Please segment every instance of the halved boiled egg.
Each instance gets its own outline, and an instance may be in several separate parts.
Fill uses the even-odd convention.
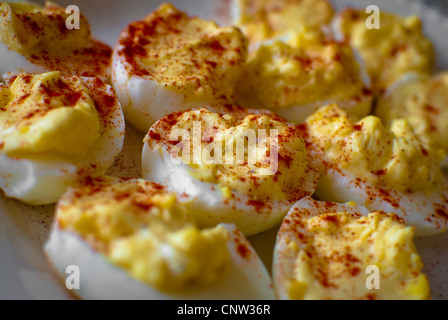
[[[222,224],[206,229],[199,229],[195,224],[189,202],[181,199],[158,184],[140,179],[123,179],[111,177],[103,177],[94,179],[88,179],[75,188],[71,188],[58,202],[55,220],[50,237],[45,246],[46,253],[61,277],[65,278],[67,266],[76,266],[80,274],[80,282],[76,294],[86,299],[274,299],[275,295],[269,274],[249,243],[234,225]]]
[[[237,101],[239,105],[249,108],[266,108],[276,113],[291,122],[298,124],[302,122],[322,105],[338,102],[340,106],[351,114],[360,118],[370,113],[372,105],[372,95],[369,89],[369,80],[355,56],[349,45],[329,40],[322,32],[309,29],[305,29],[300,32],[288,37],[287,42],[278,40],[271,43],[261,44],[249,59],[237,84]]]
[[[54,203],[66,191],[67,187],[82,176],[103,174],[112,164],[122,147],[124,138],[124,119],[121,107],[111,87],[97,78],[62,77],[58,71],[38,75],[22,74],[8,79],[9,85],[0,84],[0,187],[6,195],[31,204],[45,204]]]
[[[316,299],[356,299],[377,300],[396,299],[430,299],[430,290],[427,278],[422,272],[423,265],[413,242],[413,228],[403,224],[402,220],[395,215],[382,212],[372,212],[361,206],[351,203],[341,204],[314,200],[308,197],[295,204],[288,213],[280,228],[274,250],[273,274],[275,287],[279,299],[303,300]]]
[[[112,50],[109,46],[92,38],[90,26],[84,15],[80,14],[79,18],[79,28],[68,29],[66,21],[72,21],[70,13],[66,13],[66,9],[47,1],[44,7],[30,2],[0,2],[0,14],[2,18],[0,22],[0,74],[4,74],[9,72],[20,73],[26,72],[36,74],[59,70],[63,76],[74,76],[97,77],[106,82],[110,80],[110,66]]]
[[[433,76],[416,73],[411,73],[405,75],[392,85],[379,97],[375,110],[375,114],[380,118],[386,126],[390,126],[395,119],[404,118],[410,123],[417,135],[421,138],[425,140],[448,153],[448,141],[446,138],[448,134],[448,72],[445,71]],[[448,159],[446,156],[442,165],[448,166]]]
[[[422,21],[416,16],[403,17],[381,10],[378,16],[367,13],[363,10],[351,8],[346,8],[337,15],[334,21],[334,31],[338,40],[345,41],[358,51],[365,63],[372,82],[372,87],[376,93],[385,89],[403,75],[410,72],[429,74],[433,71],[435,59],[434,49],[430,40],[425,35],[422,29]]]
[[[267,110],[253,110],[230,106],[211,106],[172,114],[161,119],[152,126],[145,138],[142,156],[142,178],[162,184],[191,200],[196,221],[200,227],[209,227],[221,222],[234,223],[246,235],[252,235],[269,229],[279,224],[289,208],[298,200],[314,192],[318,179],[317,170],[312,167],[304,141],[295,127]]]
[[[126,118],[136,127],[145,133],[155,121],[170,113],[225,101],[232,102],[234,97],[234,86],[247,55],[247,40],[236,27],[219,28],[216,23],[189,16],[168,3],[164,4],[143,20],[131,23],[121,34],[114,48],[112,74],[113,84],[124,110]]]
[[[409,225],[414,226],[417,235],[429,235],[445,231],[448,220],[448,184],[440,168],[440,163],[444,157],[443,151],[433,147],[415,134],[408,122],[403,119],[394,121],[389,129],[383,125],[377,116],[368,116],[355,123],[347,114],[336,105],[330,105],[322,108],[307,119],[306,123],[300,126],[309,148],[312,159],[321,164],[322,176],[315,194],[321,200],[339,202],[354,201],[372,211],[394,212]]]
[[[330,23],[334,13],[331,3],[326,0],[303,0],[299,1],[281,0],[277,1],[265,0],[232,0],[232,7],[233,23],[240,28],[249,40],[252,45],[273,38],[282,36],[292,31],[299,31],[303,28],[322,28]]]

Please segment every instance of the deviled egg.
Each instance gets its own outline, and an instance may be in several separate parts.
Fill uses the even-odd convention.
[[[59,275],[65,278],[66,266],[77,266],[80,273],[80,282],[76,294],[85,299],[274,299],[275,295],[269,274],[249,243],[234,225],[222,224],[206,229],[199,229],[195,224],[189,203],[158,184],[140,179],[122,179],[108,176],[94,179],[87,179],[76,187],[72,188],[58,201],[55,220],[50,237],[45,246],[45,250]]]
[[[448,220],[448,183],[441,170],[440,163],[444,157],[443,150],[435,148],[417,135],[405,119],[395,120],[388,130],[377,116],[368,116],[357,122],[352,120],[347,114],[336,105],[329,105],[320,109],[307,119],[306,123],[300,126],[309,148],[312,159],[320,164],[322,176],[315,194],[321,200],[339,202],[354,201],[372,211],[394,212],[408,224],[415,227],[416,235],[429,235],[445,231]]]
[[[232,106],[212,106],[171,114],[161,119],[152,126],[145,138],[142,156],[142,178],[162,184],[191,200],[196,221],[200,227],[209,227],[221,222],[234,223],[246,235],[252,235],[269,229],[279,224],[289,208],[298,200],[313,193],[318,180],[317,170],[312,166],[304,141],[295,127],[269,111],[245,109]]]
[[[354,299],[377,300],[396,299],[413,300],[430,299],[430,290],[427,278],[422,271],[423,265],[413,242],[414,229],[404,225],[402,220],[395,215],[382,212],[372,212],[351,202],[342,204],[314,200],[308,197],[298,202],[288,213],[280,228],[274,250],[273,277],[275,286],[279,299],[295,300],[322,299]]]
[[[114,49],[112,78],[113,84],[124,110],[126,119],[143,132],[147,132],[153,123],[169,113],[221,102],[234,102],[234,86],[247,56],[247,41],[237,27],[221,28],[214,22],[191,17],[169,4],[164,4],[143,20],[131,23],[121,34]]]
[[[448,134],[448,72],[445,71],[433,76],[415,73],[405,75],[387,89],[379,98],[375,110],[375,114],[382,119],[382,121],[386,126],[390,126],[395,119],[405,118],[409,122],[417,135],[421,138],[426,140],[437,148],[441,148],[448,154],[448,141],[446,138]],[[448,161],[446,156],[442,165],[447,166]]]
[[[285,118],[287,121],[299,124],[320,107],[330,103],[338,102],[340,106],[351,114],[360,118],[370,113],[372,105],[372,95],[369,89],[370,84],[368,78],[349,45],[330,40],[320,31],[307,29],[289,36],[287,42],[278,40],[271,43],[261,44],[248,61],[237,84],[237,101],[239,105],[249,108],[266,108]]]
[[[30,73],[37,74],[54,71],[60,71],[63,76],[74,76],[97,77],[106,82],[110,81],[110,66],[112,50],[109,46],[92,38],[90,26],[84,15],[80,14],[79,28],[68,29],[66,22],[71,14],[66,12],[66,8],[61,7],[54,3],[49,1],[43,6],[29,2],[0,2],[0,75],[11,72],[15,74],[22,73]]]
[[[232,7],[233,23],[240,28],[252,44],[263,42],[269,39],[283,36],[292,31],[299,31],[304,28],[322,28],[329,24],[334,14],[334,10],[330,2],[326,0],[232,0]]]
[[[366,24],[370,15],[363,10],[347,8],[337,15],[334,21],[334,27],[337,39],[349,43],[361,56],[365,63],[372,82],[372,87],[376,93],[385,89],[403,75],[410,72],[429,74],[433,71],[435,59],[434,49],[430,40],[425,35],[422,29],[422,21],[416,16],[403,17],[381,10],[378,19],[379,28],[368,28]]]
[[[121,107],[111,87],[97,78],[64,77],[58,72],[51,72],[38,75],[22,74],[8,79],[9,85],[0,84],[0,187],[7,196],[32,204],[44,204],[55,203],[66,190],[68,186],[82,176],[103,174],[113,162],[123,146],[125,124]]]

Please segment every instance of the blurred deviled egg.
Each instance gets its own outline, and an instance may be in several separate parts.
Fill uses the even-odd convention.
[[[232,0],[232,8],[233,23],[240,28],[249,40],[251,44],[256,44],[274,38],[284,36],[290,32],[299,31],[304,28],[322,28],[329,24],[334,14],[334,10],[329,1],[325,0]]]
[[[372,211],[394,212],[408,224],[415,227],[416,235],[429,235],[445,231],[448,220],[448,183],[441,170],[440,163],[444,157],[444,151],[434,147],[416,135],[409,123],[404,119],[395,120],[388,129],[377,116],[368,116],[357,122],[352,119],[336,105],[329,105],[320,109],[306,120],[306,124],[300,125],[312,158],[321,165],[322,175],[315,194],[321,200],[339,202],[354,201]]]
[[[77,187],[71,188],[60,200],[56,208],[56,216],[50,237],[45,246],[48,256],[61,277],[66,278],[66,266],[77,266],[81,275],[79,288],[75,293],[85,299],[274,299],[275,295],[269,274],[249,243],[235,226],[230,224],[221,224],[208,229],[199,229],[195,224],[188,203],[158,184],[140,179],[122,179],[108,176],[94,179],[87,179]]]
[[[221,28],[214,22],[191,17],[169,4],[164,4],[143,20],[131,23],[121,34],[114,48],[112,74],[113,84],[124,110],[126,118],[141,131],[146,132],[154,122],[166,115],[174,112],[221,102],[234,102],[234,84],[239,76],[247,55],[247,41],[237,27]]]
[[[66,24],[67,20],[71,21],[70,17],[71,13],[66,13],[66,8],[63,8],[52,2],[46,2],[45,6],[28,2],[0,2],[0,75],[11,72],[16,73],[26,72],[35,74],[53,71],[60,71],[63,76],[74,76],[97,77],[108,83],[110,76],[110,66],[112,50],[109,46],[92,38],[90,26],[84,15],[80,14],[79,28],[69,29]]]
[[[58,72],[50,72],[38,75],[22,74],[9,79],[8,85],[0,84],[0,187],[6,195],[31,204],[44,204],[55,203],[71,183],[75,182],[80,176],[101,174],[106,171],[122,148],[124,136],[124,119],[121,107],[111,87],[97,78],[64,77]]]
[[[313,194],[318,180],[318,174],[311,164],[304,141],[295,127],[269,111],[245,109],[231,106],[212,106],[171,114],[161,119],[152,126],[145,138],[142,156],[142,178],[162,184],[191,200],[195,217],[200,227],[209,227],[221,222],[234,223],[246,236],[265,231],[279,224],[289,208],[297,201],[306,196]]]
[[[435,53],[432,43],[425,35],[422,29],[422,21],[416,16],[403,17],[381,10],[378,18],[379,28],[368,28],[366,24],[370,15],[363,10],[348,8],[339,13],[334,20],[334,27],[337,39],[348,43],[359,52],[365,63],[372,82],[372,87],[376,93],[385,89],[403,75],[409,72],[417,72],[429,75],[434,69]]]
[[[404,76],[385,91],[379,98],[375,110],[375,114],[380,117],[386,126],[390,126],[395,119],[405,118],[411,125],[417,135],[421,138],[426,140],[437,148],[442,148],[448,154],[448,141],[446,138],[448,134],[448,72],[444,71],[434,76],[425,75],[416,73],[408,74]],[[447,166],[448,162],[446,156],[442,165]]]
[[[301,32],[290,35],[287,42],[278,40],[271,43],[261,44],[248,61],[237,84],[237,103],[243,107],[252,108],[266,108],[285,118],[287,121],[299,124],[320,107],[327,104],[337,102],[352,115],[359,117],[367,115],[371,111],[372,95],[369,89],[369,80],[355,56],[350,46],[330,40],[320,31],[305,29]]]
[[[422,272],[423,265],[413,242],[414,229],[404,225],[402,220],[395,215],[382,212],[372,212],[353,203],[341,204],[314,200],[308,197],[298,202],[288,213],[280,228],[274,250],[273,274],[275,287],[279,299],[295,300],[322,299],[350,299],[379,300],[394,299],[415,300],[430,299],[430,290],[427,278]]]

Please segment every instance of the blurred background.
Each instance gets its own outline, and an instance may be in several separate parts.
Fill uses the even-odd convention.
[[[428,5],[432,5],[437,7],[442,11],[444,15],[448,15],[448,0],[421,0],[424,2],[428,4]]]

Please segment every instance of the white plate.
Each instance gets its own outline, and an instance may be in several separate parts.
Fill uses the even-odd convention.
[[[47,238],[52,218],[54,206],[44,206],[32,207],[0,195],[0,299],[65,299],[71,296],[65,289],[62,281],[56,278],[49,268],[42,250],[42,245]],[[129,22],[143,18],[158,6],[163,1],[135,0],[60,0],[61,6],[76,4],[89,20],[95,37],[113,45],[120,32]],[[435,10],[424,5],[416,0],[332,0],[337,10],[348,4],[362,8],[375,4],[382,10],[394,12],[405,15],[418,14],[424,22],[425,32],[434,42],[438,56],[437,64],[439,69],[448,69],[448,55],[442,54],[448,52],[448,42],[445,37],[448,32],[448,18],[444,18]],[[417,248],[425,264],[425,271],[429,279],[434,299],[448,299],[448,250],[445,245],[448,241],[448,232],[439,236],[416,239]],[[121,176],[130,176],[139,175],[141,143],[143,135],[128,125],[124,149],[116,163],[109,173]],[[193,15],[216,20],[221,24],[229,24],[229,0],[172,0],[173,4]],[[268,267],[270,267],[276,230],[273,229],[250,239]]]

